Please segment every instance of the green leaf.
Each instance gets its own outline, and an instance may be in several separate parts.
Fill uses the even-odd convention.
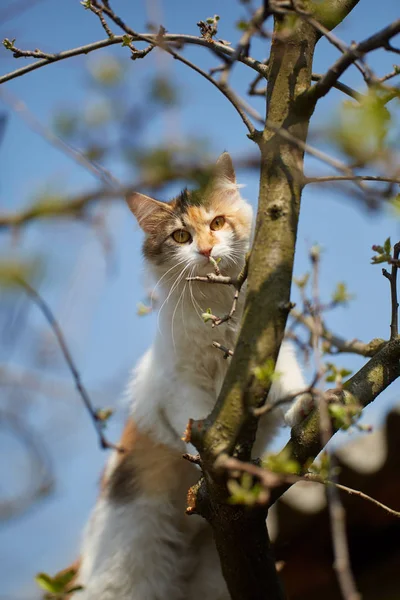
[[[250,25],[249,22],[243,19],[240,19],[240,20],[236,22],[236,28],[240,31],[247,31]]]
[[[301,467],[298,461],[290,457],[290,450],[286,450],[281,452],[277,454],[270,453],[263,457],[262,464],[263,467],[273,472],[283,474],[300,474],[301,470]]]
[[[387,263],[391,258],[392,257],[385,254],[383,254],[381,255],[373,256],[371,259],[371,264],[376,264]]]
[[[125,47],[129,47],[133,40],[133,38],[129,35],[124,35],[122,38],[122,46]]]
[[[391,124],[391,115],[385,105],[385,91],[377,86],[369,88],[368,93],[363,95],[358,102],[350,101],[345,101],[342,105],[338,120],[335,124],[335,128],[331,131],[331,135],[342,151],[359,164],[363,165],[375,160],[385,157],[385,146],[387,137]]]
[[[8,50],[14,50],[14,46],[16,39],[16,38],[9,40],[8,38],[4,38],[2,42],[3,46]]]
[[[213,321],[215,320],[214,315],[210,312],[208,312],[209,309],[206,310],[208,311],[203,313],[202,314],[201,316],[204,322],[205,323],[207,323],[209,321]]]
[[[113,414],[114,410],[110,408],[106,408],[104,409],[98,409],[95,414],[96,414],[96,418],[100,421],[106,423],[108,420]]]
[[[141,302],[140,301],[137,305],[137,315],[140,316],[146,316],[152,312],[152,307]]]
[[[38,573],[35,577],[36,583],[44,590],[53,594],[58,594],[60,591],[56,581],[52,577],[45,573]]]
[[[57,583],[58,586],[60,586],[61,590],[64,591],[68,585],[74,578],[76,575],[76,569],[72,568],[55,575],[53,579],[53,581]]]
[[[384,253],[389,254],[391,254],[392,247],[391,244],[391,238],[389,237],[385,240],[384,245]]]
[[[310,273],[305,273],[304,275],[298,278],[294,277],[293,280],[295,284],[296,284],[298,288],[303,289],[307,286],[308,280],[309,282]]]
[[[227,487],[230,494],[228,501],[231,504],[238,504],[252,506],[263,501],[265,497],[265,492],[260,483],[253,483],[253,478],[249,473],[245,472],[241,477],[240,481],[233,479],[227,480]]]
[[[352,374],[351,370],[344,368],[339,368],[333,363],[327,363],[325,364],[326,370],[326,375],[325,380],[328,382],[334,382],[338,385],[342,383],[344,378]]]
[[[253,373],[257,380],[263,385],[268,385],[274,381],[278,380],[281,376],[281,372],[275,371],[275,361],[271,358],[266,361],[264,365],[253,368]]]
[[[348,293],[347,287],[345,283],[340,281],[337,285],[335,290],[332,295],[332,302],[335,304],[345,304],[349,302],[354,296],[353,295]]]

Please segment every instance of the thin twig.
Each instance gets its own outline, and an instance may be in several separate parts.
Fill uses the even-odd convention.
[[[321,183],[335,181],[371,181],[393,183],[400,185],[400,177],[380,176],[357,175],[333,175],[323,176],[309,177],[305,177],[304,184],[306,185],[312,183]]]
[[[392,340],[398,337],[398,308],[399,306],[397,294],[397,277],[398,263],[400,251],[400,242],[398,242],[394,245],[393,252],[393,258],[391,272],[390,274],[386,269],[382,268],[382,274],[388,279],[390,283],[391,297],[391,321],[390,328],[391,334],[390,339]]]
[[[357,179],[353,180],[354,173],[350,167],[340,160],[334,158],[322,151],[313,147],[299,139],[287,130],[274,124],[267,120],[266,123],[266,127],[277,134],[277,135],[298,148],[346,175],[352,181],[367,194],[371,192],[368,187],[364,185],[363,181],[358,181]]]
[[[231,320],[237,308],[237,305],[240,292],[247,278],[248,270],[248,255],[242,270],[236,278],[221,275],[217,262],[211,257],[209,258],[213,264],[215,269],[217,272],[208,274],[205,276],[198,276],[188,277],[186,281],[199,281],[207,283],[217,283],[225,285],[232,285],[235,289],[234,297],[231,309],[225,316],[221,317],[211,314],[207,314],[207,320],[212,321],[212,326],[214,327]]]
[[[267,402],[263,405],[258,408],[253,409],[253,415],[259,418],[264,415],[287,403],[291,402],[300,396],[308,394],[313,397],[315,393],[315,388],[320,378],[320,374],[316,373],[312,381],[309,386],[302,390],[287,395],[272,403]],[[303,417],[307,416],[305,413]],[[310,409],[311,412],[311,406]]]
[[[307,473],[303,475],[276,473],[268,470],[256,464],[241,461],[233,457],[223,454],[217,460],[217,468],[223,468],[230,471],[246,472],[258,479],[266,489],[266,491],[276,486],[280,486],[284,482],[292,484],[303,482],[318,483],[327,486],[333,486],[339,490],[343,491],[350,495],[354,495],[359,497],[368,502],[372,503],[396,518],[400,518],[400,512],[391,508],[365,493],[328,479],[326,479],[317,474],[311,473]]]
[[[0,85],[6,82],[19,77],[27,73],[56,62],[80,55],[86,55],[94,51],[113,45],[121,45],[125,40],[126,35],[120,35],[109,38],[49,55],[44,58],[2,76],[0,76]],[[228,45],[221,42],[214,41],[211,42],[201,37],[182,34],[164,34],[164,41],[181,46],[186,44],[203,46],[207,48],[217,55],[225,55],[229,57],[234,53],[234,49]],[[265,73],[265,66],[259,61],[249,56],[240,56],[237,60],[254,70],[261,73]],[[148,33],[143,34],[134,32],[131,35],[133,41],[147,41],[155,46],[158,34]]]
[[[342,92],[348,96],[358,101],[360,101],[365,95],[355,90],[349,86],[339,81],[337,81],[332,87]],[[265,96],[267,89],[265,85],[263,88],[257,88],[258,83],[266,77],[259,73],[251,84],[247,93],[251,96]],[[312,81],[318,81],[324,76],[317,73],[313,73],[311,77]]]
[[[220,350],[224,353],[224,358],[226,359],[232,356],[233,356],[233,351],[227,348],[218,342],[217,341],[213,341],[212,344],[214,347]]]
[[[367,53],[382,47],[388,49],[389,40],[400,32],[400,19],[397,19],[388,26],[358,44],[352,44],[349,48],[332,66],[316,84],[305,93],[308,96],[315,101],[324,96],[325,96],[346,70],[346,69],[362,56]]]
[[[387,342],[381,338],[376,338],[367,343],[361,341],[356,339],[351,340],[347,340],[331,332],[322,321],[322,327],[320,335],[329,345],[329,348],[323,348],[333,354],[340,353],[352,353],[367,357],[373,357]],[[312,317],[304,314],[297,310],[293,309],[289,315],[296,321],[306,327],[310,333],[313,331],[313,322]]]
[[[101,448],[104,449],[114,449],[120,452],[124,452],[123,448],[113,444],[106,439],[103,432],[104,424],[104,420],[99,417],[97,412],[93,407],[88,393],[81,380],[80,374],[73,360],[62,330],[53,314],[51,310],[40,294],[24,279],[17,277],[16,282],[24,289],[27,294],[38,307],[54,332],[60,348],[74,380],[76,388],[90,416],[96,430]]]
[[[104,30],[110,39],[111,39],[115,36],[114,35],[106,21],[104,17],[102,8],[99,6],[95,0],[91,0],[88,4],[88,9],[96,15],[97,15]]]
[[[382,83],[387,81],[393,78],[398,75],[400,75],[400,65],[394,65],[394,67],[393,71],[392,71],[379,79],[379,82]]]

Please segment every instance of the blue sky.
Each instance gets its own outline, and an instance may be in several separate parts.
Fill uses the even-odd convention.
[[[109,268],[97,236],[84,224],[32,225],[16,239],[7,233],[1,233],[0,249],[9,256],[44,256],[46,269],[41,289],[61,321],[85,382],[95,394],[95,404],[117,403],[122,417],[125,405],[120,398],[130,369],[151,341],[155,323],[153,317],[141,318],[136,315],[136,305],[143,297],[143,272],[140,252],[141,234],[123,203],[107,209],[105,216],[113,250],[113,269]],[[77,555],[80,533],[96,494],[97,479],[105,456],[98,448],[91,424],[72,391],[67,400],[32,397],[30,420],[51,455],[56,476],[56,492],[25,515],[1,525],[0,531],[0,569],[4,598],[32,598],[32,578],[39,569],[54,573]],[[295,269],[297,276],[308,270],[307,248],[316,241],[323,247],[321,295],[328,299],[337,281],[345,281],[357,298],[346,308],[336,309],[327,319],[334,332],[365,340],[388,336],[390,316],[389,289],[378,267],[370,265],[371,245],[391,236],[394,241],[400,237],[398,218],[389,210],[370,214],[349,196],[337,194],[331,187],[308,187],[303,196]],[[235,157],[255,150],[233,108],[214,87],[184,66],[155,52],[142,61],[130,61],[125,48],[100,51],[97,56],[118,56],[125,72],[124,100],[140,103],[151,75],[166,72],[180,89],[181,106],[164,117],[150,115],[144,142],[155,145],[170,140],[171,128],[175,139],[205,138],[214,157],[226,149]],[[0,110],[9,117],[1,146],[0,209],[13,211],[29,203],[45,185],[70,193],[93,189],[98,184],[92,176],[30,129],[22,119],[0,100]],[[1,37],[16,38],[16,47],[56,52],[106,37],[95,16],[82,8],[78,0],[63,2],[42,0],[20,15],[0,24]],[[88,107],[96,95],[87,75],[96,58],[83,56],[49,66],[7,83],[5,88],[20,98],[43,124],[51,125],[56,108]],[[158,7],[151,3],[118,1],[112,5],[140,32],[156,13],[169,32],[197,34],[196,22],[216,13],[220,15],[219,37],[236,42],[240,35],[233,24],[246,13],[241,5],[224,0],[193,3],[171,0]],[[363,0],[336,33],[348,43],[365,38],[398,17],[398,0],[385,0],[378,11],[373,0]],[[311,141],[322,148],[317,132],[333,123],[342,95],[335,91],[320,102],[312,121]],[[313,71],[322,73],[337,57],[338,51],[323,40],[318,44]],[[366,414],[368,423],[380,417],[385,408],[397,399],[400,384],[394,384]],[[0,351],[3,362],[40,368],[20,347]],[[390,71],[397,56],[376,52],[369,57],[369,64],[382,75]],[[217,63],[204,48],[186,48],[185,55],[206,69]],[[257,174],[245,172],[237,178],[246,185],[244,195],[255,205],[258,191]],[[231,80],[243,95],[253,74],[237,64]],[[15,59],[2,48],[0,52],[1,75],[22,65],[26,59]],[[33,309],[28,313],[28,326],[43,337],[48,327]],[[68,379],[68,373],[61,362],[41,369],[42,375]],[[342,80],[362,90],[359,72],[352,68]],[[113,174],[129,182],[127,173],[117,158],[110,162]],[[338,357],[338,364],[356,368],[363,362],[356,357]],[[307,170],[328,173],[328,169],[307,158]],[[263,60],[262,43],[255,43],[251,54]],[[11,461],[6,475],[9,479],[20,465]],[[120,420],[117,416],[108,434],[116,436]],[[255,98],[251,103],[263,114],[263,99]],[[1,447],[8,449],[8,437],[0,437]]]

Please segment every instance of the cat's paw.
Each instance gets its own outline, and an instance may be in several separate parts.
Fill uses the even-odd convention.
[[[299,396],[293,403],[288,411],[284,415],[285,422],[288,426],[293,427],[297,425],[303,421],[310,413],[314,407],[314,402],[312,396],[307,393]]]

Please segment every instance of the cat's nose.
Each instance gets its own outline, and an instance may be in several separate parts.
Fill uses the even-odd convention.
[[[198,250],[200,254],[201,254],[207,258],[210,258],[212,250],[212,247],[209,248],[201,249]]]

